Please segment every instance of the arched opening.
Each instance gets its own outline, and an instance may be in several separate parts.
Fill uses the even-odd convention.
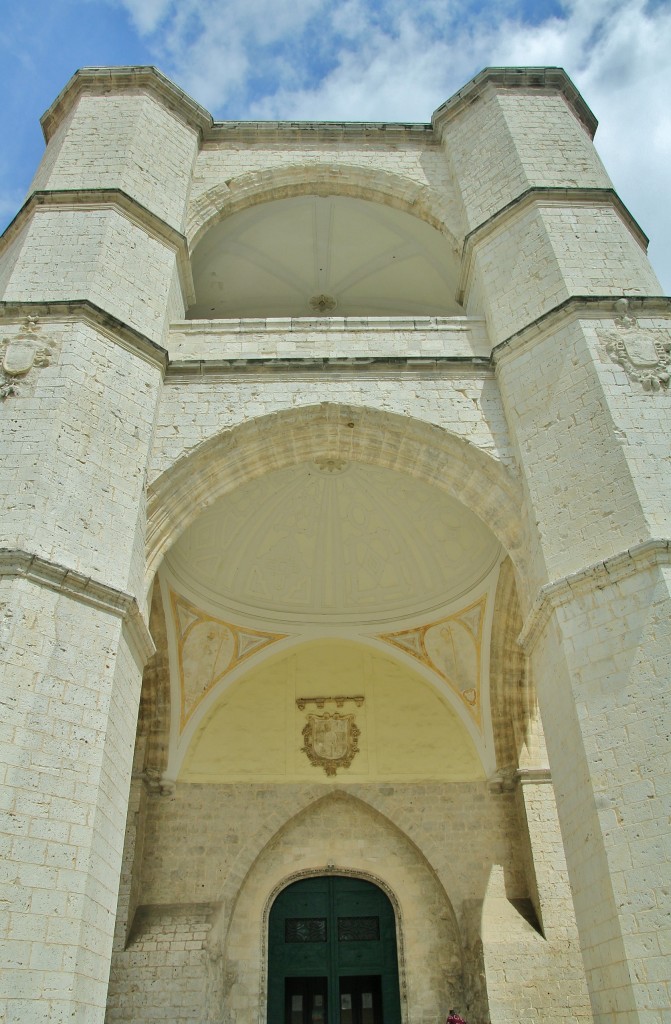
[[[456,316],[464,313],[455,298],[458,286],[459,263],[446,236],[421,218],[380,203],[347,196],[311,194],[261,203],[232,214],[210,228],[195,246],[192,263],[196,300],[187,313],[190,319],[350,316]]]
[[[149,484],[147,498],[147,584],[151,584],[164,556],[178,542],[185,530],[220,498],[232,494],[247,483],[285,467],[314,463],[330,474],[342,464],[355,463],[392,470],[398,479],[411,478],[454,498],[486,526],[506,550],[515,566],[517,585],[526,586],[526,546],[522,490],[514,473],[502,462],[470,442],[433,423],[376,408],[325,402],[286,409],[242,422],[232,429],[221,431],[187,450]]]
[[[161,650],[147,672],[137,767],[158,795],[140,801],[136,866],[129,918],[130,952],[150,946],[174,926],[176,910],[208,949],[206,985],[216,1012],[238,1022],[272,1009],[273,1021],[320,1011],[351,1010],[351,1024],[374,1024],[384,992],[376,965],[329,974],[294,960],[280,970],[267,955],[269,901],[292,880],[355,875],[400,895],[395,917],[404,958],[400,963],[402,1020],[437,1019],[455,1004],[487,1017],[480,915],[490,871],[499,866],[502,898],[510,908],[529,903],[533,882],[511,793],[489,788],[498,766],[488,662],[502,561],[523,551],[518,487],[500,461],[435,425],[372,409],[329,404],[282,411],[205,440],[154,481],[149,504],[149,546],[158,577],[153,590],[152,630]],[[506,698],[497,696],[495,712],[508,721]],[[132,928],[133,900],[141,907]]]
[[[380,1024],[400,1024],[401,1015],[395,919],[390,901],[381,889],[369,881],[352,876],[328,875],[305,878],[286,887],[277,897],[269,914],[267,1024]]]
[[[462,503],[436,487],[391,468],[340,458],[316,457],[250,479],[203,510],[167,553],[159,573],[169,643],[172,717],[167,778],[193,782],[331,781],[344,771],[351,782],[415,779],[482,779],[494,770],[493,743],[488,720],[488,647],[501,547],[493,533]],[[311,766],[305,744],[325,750],[327,736],[338,748],[349,741],[334,732],[349,728],[361,735],[357,757],[325,774]],[[316,732],[306,741],[305,728]]]

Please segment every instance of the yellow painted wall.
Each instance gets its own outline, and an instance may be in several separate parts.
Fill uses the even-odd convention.
[[[266,660],[228,689],[202,722],[188,750],[180,776],[184,782],[285,782],[307,781],[328,783],[418,780],[466,781],[484,779],[482,766],[470,736],[449,704],[419,675],[392,657],[357,643],[340,640],[313,641]],[[328,777],[322,768],[311,765],[301,747],[308,714],[336,713],[353,714],[359,731],[359,752],[348,769],[339,769],[335,777]],[[364,706],[326,704],[322,710],[311,704],[301,711],[296,705],[297,697],[364,695]]]

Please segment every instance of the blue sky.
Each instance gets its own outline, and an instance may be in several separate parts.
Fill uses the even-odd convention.
[[[0,79],[3,101],[0,111],[4,144],[0,153],[0,226],[6,225],[21,204],[44,147],[38,120],[77,67],[113,64],[154,64],[220,119],[269,118],[343,120],[429,121],[432,111],[486,65],[563,65],[601,122],[595,141],[618,192],[651,239],[650,255],[667,294],[671,288],[671,0],[369,0],[197,0],[0,0]]]

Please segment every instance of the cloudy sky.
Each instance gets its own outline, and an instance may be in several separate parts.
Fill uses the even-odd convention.
[[[432,111],[486,65],[557,65],[565,67],[601,123],[595,141],[619,194],[651,239],[650,256],[668,295],[671,286],[671,0],[342,0],[133,0],[0,0],[0,63],[2,143],[0,150],[0,226],[4,227],[20,206],[44,146],[38,119],[77,67],[113,64],[154,64],[220,119],[282,119],[428,121]]]

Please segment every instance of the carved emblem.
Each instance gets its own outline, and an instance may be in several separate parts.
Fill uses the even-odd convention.
[[[336,713],[321,715],[308,715],[307,722],[302,732],[304,745],[301,749],[307,756],[311,764],[316,767],[322,767],[328,776],[334,776],[339,768],[348,768],[358,751],[358,738],[361,732],[356,725],[353,714],[344,715]]]
[[[10,340],[5,351],[2,366],[4,373],[9,376],[23,376],[32,368],[37,350],[34,341],[21,337]]]
[[[634,316],[630,313],[628,299],[622,298],[615,303],[616,316],[614,322],[617,330],[602,335],[608,354],[612,360],[622,366],[630,380],[640,383],[644,390],[652,392],[668,387],[671,376],[671,341],[660,338],[648,330],[640,329]]]
[[[27,316],[20,332],[16,337],[5,337],[0,345],[2,352],[0,394],[2,399],[18,394],[20,390],[17,386],[17,379],[26,377],[33,367],[44,367],[50,365],[54,341],[49,341],[46,346],[40,347],[38,339],[39,321],[37,316]]]

